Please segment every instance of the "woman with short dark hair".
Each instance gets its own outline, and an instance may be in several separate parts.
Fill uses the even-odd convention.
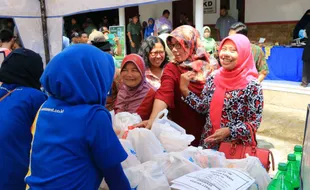
[[[20,48],[11,52],[3,62],[0,71],[0,139],[1,143],[0,152],[0,156],[1,160],[0,165],[1,170],[0,177],[0,189],[6,189],[10,190],[17,189],[25,189],[26,185],[24,181],[24,178],[27,173],[29,164],[29,157],[32,138],[31,127],[37,113],[40,107],[47,97],[40,89],[41,85],[39,80],[43,72],[43,63],[40,55],[30,50],[24,48]]]
[[[164,66],[168,63],[168,58],[165,47],[165,43],[158,37],[151,36],[146,39],[143,42],[141,46],[138,54],[142,57],[145,63],[147,69],[146,70],[146,80],[153,86],[158,89],[160,86],[161,82],[161,78],[163,71]]]

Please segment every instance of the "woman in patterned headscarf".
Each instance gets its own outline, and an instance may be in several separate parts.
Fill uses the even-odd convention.
[[[193,110],[187,104],[181,100],[180,79],[181,74],[190,70],[195,71],[198,73],[195,79],[191,81],[189,87],[195,94],[199,96],[203,88],[208,69],[209,63],[208,65],[209,60],[207,55],[204,50],[203,46],[201,44],[199,34],[197,30],[190,26],[186,25],[177,28],[167,37],[167,44],[174,56],[174,60],[166,65],[164,72],[161,79],[161,86],[156,93],[152,113],[149,120],[137,125],[138,126],[145,126],[146,128],[150,128],[158,113],[164,109],[169,109],[171,119],[185,129],[187,133],[195,136],[195,140],[191,145],[197,146],[199,143],[205,121],[204,117]]]

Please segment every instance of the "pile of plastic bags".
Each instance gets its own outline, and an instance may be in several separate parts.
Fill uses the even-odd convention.
[[[158,115],[165,115],[161,119],[157,118],[154,123],[151,130],[140,128],[133,128],[132,125],[141,122],[140,115],[123,112],[116,115],[112,115],[114,129],[117,133],[121,143],[129,156],[122,164],[126,175],[130,183],[132,189],[139,190],[170,190],[171,181],[189,173],[208,168],[237,168],[250,174],[257,181],[252,185],[251,190],[266,189],[270,181],[270,177],[261,164],[258,158],[254,157],[250,157],[238,160],[227,160],[223,153],[213,150],[189,146],[194,139],[194,136],[186,134],[186,131],[181,127],[167,118],[168,111],[166,110]],[[108,189],[103,179],[100,189]]]

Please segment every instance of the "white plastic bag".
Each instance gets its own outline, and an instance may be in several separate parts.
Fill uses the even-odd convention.
[[[251,186],[250,190],[262,190],[267,189],[268,184],[270,183],[271,179],[266,170],[263,166],[260,161],[257,157],[250,156],[246,156],[248,157],[244,159],[227,159],[227,163],[226,167],[229,168],[236,168],[245,171],[250,174],[250,176],[254,178],[255,179],[255,183]]]
[[[167,152],[177,152],[182,151],[187,148],[190,144],[195,138],[193,135],[182,134],[181,132],[172,127],[167,123],[161,124],[163,123],[154,123],[151,129],[164,147]]]
[[[123,147],[128,155],[127,159],[121,163],[123,168],[128,168],[136,166],[141,164],[142,163],[138,160],[137,155],[130,141],[122,139],[120,139],[120,141]]]
[[[123,136],[126,130],[128,130],[128,127],[141,122],[142,121],[141,117],[137,114],[136,113],[132,114],[127,112],[122,112],[120,113],[119,113],[114,116],[113,125],[114,130],[117,131],[118,136],[119,138]]]
[[[197,165],[190,160],[185,159],[180,153],[172,152],[173,153],[169,153],[158,155],[157,155],[152,159],[157,162],[160,167],[161,167],[169,182],[170,184],[171,182],[171,181],[189,173],[203,169]]]
[[[167,179],[163,172],[156,162],[152,161],[148,161],[140,165],[126,169],[124,170],[127,177],[130,183],[132,189],[141,190],[170,190],[169,184]]]
[[[190,146],[192,147],[189,147],[180,153],[186,158],[186,159],[191,160],[199,166],[203,168],[222,168],[226,166],[226,158],[224,153],[211,149],[204,149],[201,147],[196,147]]]
[[[152,128],[155,123],[166,124],[164,125],[168,124],[173,128],[180,132],[182,134],[186,134],[186,133],[185,129],[180,126],[174,122],[168,119],[168,111],[169,110],[165,109],[163,110],[162,111],[158,113],[157,117],[154,121],[153,126],[152,124]]]
[[[141,163],[143,163],[152,159],[154,155],[159,154],[166,152],[161,144],[154,134],[150,130],[142,128],[137,128],[132,130],[128,132],[127,140],[131,142],[135,151],[136,151],[138,159],[139,159]]]

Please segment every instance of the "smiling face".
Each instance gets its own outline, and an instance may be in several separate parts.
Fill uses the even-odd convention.
[[[180,43],[174,38],[173,37],[169,43],[168,41],[168,46],[169,48],[172,52],[175,58],[175,62],[176,60],[179,64],[180,63],[186,60],[189,56],[189,50],[184,50]]]
[[[160,67],[163,62],[165,59],[165,51],[163,46],[160,42],[156,42],[152,50],[150,51],[149,56],[149,58],[148,56],[150,62],[152,66],[156,67]]]
[[[234,69],[236,67],[238,59],[238,53],[237,48],[234,42],[230,40],[226,40],[223,45],[221,50],[219,54],[221,64],[224,69],[230,71]]]
[[[136,65],[132,62],[127,62],[122,69],[120,75],[121,79],[126,86],[130,88],[134,88],[138,86],[141,82],[142,81],[142,77],[140,72]]]

